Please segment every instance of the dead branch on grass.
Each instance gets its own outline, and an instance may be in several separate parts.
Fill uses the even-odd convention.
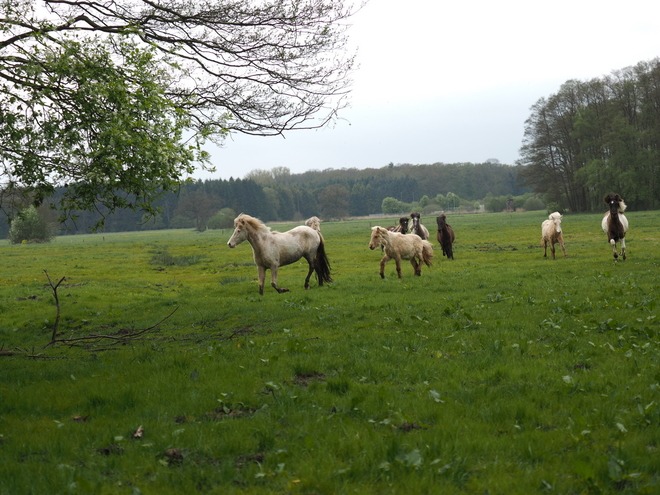
[[[178,310],[178,306],[170,314],[163,318],[153,325],[147,328],[135,330],[136,329],[121,329],[113,334],[93,334],[81,337],[62,339],[54,339],[43,347],[47,347],[53,344],[63,344],[71,346],[75,346],[79,344],[86,343],[104,342],[111,341],[115,345],[122,344],[126,344],[137,339],[146,333],[156,328],[173,315]]]

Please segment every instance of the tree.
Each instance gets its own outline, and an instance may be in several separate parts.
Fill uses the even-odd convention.
[[[460,201],[461,203],[460,197],[456,194],[452,192],[448,192],[445,199],[446,205],[447,210],[455,211],[456,207],[460,206]]]
[[[195,229],[200,232],[206,230],[207,223],[217,210],[219,202],[218,198],[216,198],[202,191],[198,190],[184,194],[180,199],[177,207],[174,213],[175,217],[180,216],[194,220],[195,224]]]
[[[403,212],[404,204],[400,201],[395,198],[391,197],[385,197],[382,202],[381,209],[383,214],[394,214]]]
[[[199,0],[170,0],[164,3],[147,0],[120,0],[76,2],[68,0],[16,0],[0,3],[0,165],[4,181],[2,206],[12,217],[21,203],[9,201],[18,192],[38,206],[61,186],[67,190],[58,207],[65,211],[94,209],[101,203],[111,213],[120,208],[137,208],[154,213],[153,200],[164,191],[175,190],[196,165],[206,166],[208,156],[201,147],[208,138],[220,143],[230,131],[256,135],[280,135],[290,130],[323,127],[346,105],[354,56],[345,54],[347,22],[354,10],[344,7],[344,0]]]
[[[223,208],[211,217],[208,222],[208,227],[211,229],[219,229],[232,228],[233,224],[236,214],[232,209],[228,208]]]
[[[46,242],[51,240],[53,236],[53,224],[49,222],[47,216],[44,211],[39,211],[33,205],[24,210],[12,220],[11,226],[9,232],[9,239],[12,244],[35,241],[42,242]]]
[[[333,184],[322,190],[318,197],[320,213],[324,219],[340,219],[348,216],[349,200],[350,193],[343,185],[337,184]]]

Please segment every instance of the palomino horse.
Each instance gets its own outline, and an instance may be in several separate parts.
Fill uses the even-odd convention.
[[[332,282],[330,271],[330,265],[325,253],[324,240],[320,232],[308,226],[300,226],[283,233],[272,231],[258,219],[245,214],[240,214],[234,221],[235,229],[227,244],[231,249],[246,240],[250,243],[258,270],[259,288],[259,294],[263,294],[266,269],[271,269],[271,285],[279,293],[287,292],[289,289],[277,287],[278,267],[291,264],[304,257],[310,266],[304,285],[305,289],[309,289],[309,281],[312,273],[316,272],[319,287],[325,282]]]
[[[386,253],[380,262],[380,274],[381,278],[385,278],[384,271],[385,265],[391,258],[395,260],[398,278],[402,278],[401,265],[401,259],[410,260],[413,267],[415,275],[420,276],[421,272],[422,262],[431,267],[433,256],[433,247],[428,241],[424,241],[418,235],[406,235],[399,233],[391,232],[386,229],[379,226],[372,227],[372,233],[369,246],[372,251],[381,245]]]
[[[612,247],[613,251],[614,260],[618,261],[619,254],[617,253],[616,242],[620,241],[621,251],[620,256],[626,261],[626,253],[625,236],[629,226],[628,221],[623,213],[626,209],[626,205],[620,195],[615,193],[611,193],[604,197],[604,202],[609,205],[610,210],[605,215],[602,221],[602,229],[607,235],[608,240]]]
[[[420,223],[420,213],[414,212],[410,214],[411,220],[412,218],[413,225],[411,229],[411,233],[419,236],[423,240],[429,240],[429,231],[425,226]]]
[[[408,231],[409,219],[408,217],[401,217],[399,220],[399,224],[396,226],[392,226],[387,228],[388,231],[394,232],[398,232],[403,234],[407,234]]]
[[[542,243],[544,247],[544,257],[547,257],[547,250],[549,244],[550,246],[553,260],[556,259],[555,244],[559,243],[565,258],[567,258],[561,226],[562,216],[559,212],[550,213],[548,220],[545,220],[542,224]]]
[[[455,234],[451,226],[446,223],[446,217],[444,213],[439,216],[436,219],[438,230],[437,235],[437,239],[442,249],[443,254],[449,259],[454,259],[453,254],[453,243],[455,239]]]

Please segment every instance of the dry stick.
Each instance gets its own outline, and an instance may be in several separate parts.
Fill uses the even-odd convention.
[[[107,335],[95,334],[77,338],[53,340],[44,347],[47,347],[52,344],[59,343],[72,343],[90,340],[108,339],[120,342],[125,342],[141,335],[148,331],[157,327],[166,320],[170,318],[178,309],[178,306],[168,315],[150,327],[131,332],[122,336]]]
[[[48,274],[47,270],[43,270],[47,277],[50,286],[53,292],[54,297],[56,305],[57,312],[55,322],[53,326],[53,331],[51,339],[51,343],[55,341],[60,319],[60,312],[61,312],[58,295],[57,293],[57,289],[62,282],[66,280],[66,278],[62,277],[57,284],[53,284],[52,280]]]

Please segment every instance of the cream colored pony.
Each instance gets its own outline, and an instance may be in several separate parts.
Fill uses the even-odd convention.
[[[305,281],[304,288],[309,289],[309,281],[312,273],[316,272],[317,279],[320,287],[326,282],[333,282],[330,273],[330,265],[324,249],[324,240],[320,232],[308,226],[300,226],[283,233],[273,231],[258,219],[245,214],[240,214],[234,221],[235,229],[227,244],[231,249],[246,240],[250,243],[258,270],[259,293],[263,294],[266,270],[271,269],[271,286],[279,293],[287,292],[288,289],[278,287],[277,282],[279,267],[291,264],[304,257],[309,265],[309,270]]]
[[[549,244],[551,248],[552,259],[556,259],[555,250],[555,244],[559,243],[565,258],[567,258],[561,227],[562,216],[559,212],[555,212],[549,215],[549,219],[544,221],[542,224],[542,243],[544,247],[544,257],[547,257],[547,250]]]
[[[313,216],[306,220],[305,225],[315,230],[320,232],[320,224],[321,222],[319,218],[315,216]]]
[[[380,274],[381,278],[385,278],[384,273],[385,264],[393,258],[395,261],[398,278],[402,278],[401,265],[401,259],[410,260],[413,267],[415,275],[420,276],[421,272],[422,262],[431,267],[433,256],[433,246],[427,241],[422,240],[418,235],[412,234],[405,235],[397,232],[391,232],[381,226],[376,226],[372,228],[372,233],[369,246],[372,251],[381,245],[384,249],[385,254],[380,263]]]

